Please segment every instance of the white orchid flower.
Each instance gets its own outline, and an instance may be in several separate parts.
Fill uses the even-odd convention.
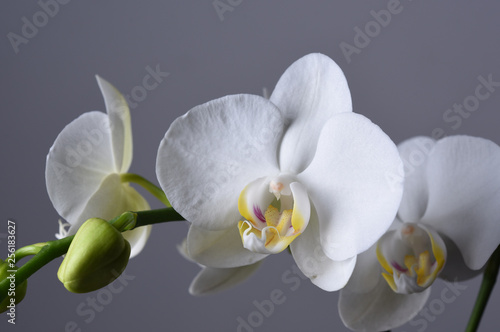
[[[173,122],[159,148],[157,160],[157,175],[160,183],[175,210],[192,223],[187,238],[188,256],[202,265],[215,268],[230,268],[254,264],[270,254],[278,253],[290,246],[292,254],[301,271],[323,290],[333,291],[343,287],[352,273],[357,255],[370,247],[387,230],[395,216],[402,194],[402,181],[389,181],[390,175],[397,177],[402,171],[402,164],[395,145],[383,131],[366,118],[351,111],[351,99],[347,83],[341,69],[329,58],[321,54],[310,54],[293,63],[281,77],[269,100],[259,96],[241,94],[221,98],[196,107]]]
[[[121,179],[121,175],[127,173],[132,160],[132,137],[130,115],[128,106],[122,95],[110,84],[100,77],[96,77],[106,105],[107,114],[97,111],[85,113],[66,126],[56,139],[47,156],[46,169],[46,183],[49,196],[57,212],[71,224],[68,231],[61,225],[59,237],[75,234],[78,229],[87,219],[96,217],[109,220],[127,211],[149,210],[149,203],[134,189]],[[151,226],[146,226],[122,233],[132,246],[131,257],[137,255],[143,248],[150,234]]]
[[[451,136],[438,141],[425,137],[416,137],[403,142],[398,147],[405,166],[406,175],[404,192],[398,216],[391,228],[371,249],[360,255],[351,280],[341,292],[339,300],[339,313],[345,325],[355,331],[383,331],[395,328],[411,320],[424,306],[430,294],[430,286],[438,276],[444,279],[456,281],[467,279],[477,274],[500,243],[500,178],[498,174],[500,167],[500,147],[486,139],[464,136]]]

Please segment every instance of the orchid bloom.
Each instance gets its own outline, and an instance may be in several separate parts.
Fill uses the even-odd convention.
[[[339,312],[345,325],[355,331],[383,331],[395,328],[411,320],[424,306],[430,294],[430,286],[438,276],[447,280],[465,280],[477,274],[500,243],[499,205],[500,197],[500,147],[486,139],[464,136],[451,136],[438,141],[425,137],[416,137],[403,142],[398,147],[405,166],[406,176],[403,196],[397,218],[387,233],[368,251],[360,255],[351,280],[341,292],[339,303]]]
[[[346,284],[354,268],[357,255],[370,247],[387,230],[395,216],[402,195],[402,164],[395,145],[381,129],[363,116],[353,113],[348,85],[340,68],[327,56],[320,54],[310,54],[293,63],[281,77],[269,100],[259,96],[242,94],[223,97],[196,107],[173,122],[159,148],[157,160],[157,175],[160,183],[175,210],[192,223],[187,238],[187,252],[194,261],[211,268],[232,268],[253,264],[272,254],[278,253],[289,247],[298,267],[314,284],[327,291],[338,290]],[[389,181],[392,175],[401,181]]]
[[[128,106],[124,98],[111,84],[99,77],[96,77],[106,105],[107,114],[97,111],[85,113],[66,126],[56,139],[47,156],[46,169],[46,180],[47,190],[52,203],[59,214],[68,221],[71,226],[67,232],[61,225],[58,238],[74,234],[87,219],[98,218],[109,220],[127,211],[146,210],[150,208],[146,200],[133,188],[127,183],[123,182],[120,176],[128,171],[132,160],[132,137],[130,115]],[[151,226],[146,226],[122,233],[129,242],[132,248],[130,257],[137,255],[143,248],[150,234]]]

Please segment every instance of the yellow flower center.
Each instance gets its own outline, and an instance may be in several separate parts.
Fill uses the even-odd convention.
[[[444,243],[437,233],[414,224],[404,224],[399,231],[392,231],[385,234],[379,241],[377,245],[377,257],[379,262],[384,269],[382,275],[389,285],[396,293],[409,294],[422,291],[432,284],[444,266],[446,258],[446,249]]]
[[[250,183],[240,194],[238,208],[244,219],[239,222],[238,226],[244,247],[252,251],[265,254],[278,253],[286,249],[295,238],[303,232],[308,223],[310,215],[310,205],[307,193],[302,185],[294,180],[290,175],[281,175],[271,180],[264,178],[258,179]]]

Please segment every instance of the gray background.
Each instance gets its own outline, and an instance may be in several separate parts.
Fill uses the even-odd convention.
[[[441,128],[447,135],[462,134],[481,136],[500,143],[498,107],[500,100],[500,91],[496,91],[455,130],[442,118],[445,111],[474,93],[480,75],[500,81],[499,2],[401,0],[402,10],[348,62],[339,46],[342,41],[353,45],[356,27],[363,29],[373,18],[369,11],[386,9],[389,1],[256,1],[244,0],[219,19],[211,1],[114,1],[90,1],[61,4],[57,13],[15,52],[7,37],[9,31],[21,35],[24,16],[31,22],[42,8],[35,2],[5,1],[0,12],[0,45],[2,173],[0,233],[6,234],[8,218],[17,221],[17,240],[21,246],[54,238],[58,217],[47,196],[44,179],[45,157],[56,136],[64,126],[84,112],[105,109],[94,77],[96,73],[107,79],[126,95],[142,84],[148,66],[158,66],[171,74],[132,110],[134,141],[134,158],[131,170],[156,182],[154,169],[157,147],[170,123],[192,107],[212,99],[235,93],[260,94],[263,86],[272,89],[283,71],[295,60],[310,52],[322,52],[337,61],[344,71],[350,86],[355,111],[364,114],[381,127],[397,142],[415,135],[430,135],[435,128]],[[178,255],[176,246],[186,234],[187,224],[156,225],[144,252],[129,263],[126,274],[136,277],[110,300],[98,292],[80,295],[68,293],[55,277],[60,260],[51,263],[30,279],[27,297],[17,308],[16,327],[7,324],[7,315],[0,315],[0,329],[30,331],[41,327],[45,331],[64,331],[67,322],[73,321],[84,331],[235,331],[238,317],[246,318],[255,308],[252,302],[268,299],[272,289],[282,289],[287,299],[254,331],[344,331],[336,306],[338,294],[323,292],[305,279],[295,291],[281,281],[281,276],[295,264],[286,252],[267,259],[256,275],[243,285],[215,296],[199,298],[189,296],[187,289],[198,268]],[[447,285],[439,281],[433,286],[431,316],[427,320],[426,331],[463,330],[479,286],[480,278],[462,284],[467,287],[453,303],[439,305],[441,289]],[[481,327],[482,332],[494,330],[500,298],[498,287],[494,292]],[[88,322],[90,315],[77,315],[76,308],[97,295],[109,303]],[[395,331],[418,331],[422,324],[414,322]],[[0,238],[0,257],[6,257],[6,238]],[[154,207],[161,207],[150,195],[144,194]]]

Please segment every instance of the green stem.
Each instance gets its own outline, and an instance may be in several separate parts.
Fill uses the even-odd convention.
[[[142,226],[173,221],[177,221],[186,220],[172,208],[168,206],[168,208],[153,210],[139,211],[134,213],[137,215],[136,223],[134,228]]]
[[[30,255],[36,255],[46,244],[47,246],[47,242],[43,242],[45,243],[39,243],[30,245],[17,249],[14,254],[15,256],[15,261],[16,263],[23,258]]]
[[[36,255],[15,271],[15,284],[20,285],[33,274],[51,261],[67,252],[74,237],[74,235],[59,240],[51,241],[44,243],[35,244],[18,249],[15,254],[17,260],[29,255]],[[176,212],[172,207],[162,209],[133,212],[127,212],[117,217],[110,221],[114,226],[123,231],[142,226],[166,222],[184,220],[184,218]],[[8,290],[10,286],[10,279],[5,279],[0,282],[0,302],[4,300],[7,295]],[[133,228],[129,226],[133,224],[131,217],[135,217],[135,224]]]
[[[496,281],[500,266],[500,245],[492,255],[489,260],[486,266],[484,273],[483,278],[477,298],[466,329],[466,332],[476,332],[479,325],[483,314]]]
[[[114,226],[117,230],[121,232],[135,228],[136,224],[136,220],[137,214],[133,212],[125,212],[119,216],[109,221],[110,224]]]
[[[120,176],[122,182],[130,182],[135,183],[143,187],[164,204],[168,207],[171,207],[170,203],[167,198],[164,192],[160,188],[141,176],[136,174],[130,173],[125,173]]]

